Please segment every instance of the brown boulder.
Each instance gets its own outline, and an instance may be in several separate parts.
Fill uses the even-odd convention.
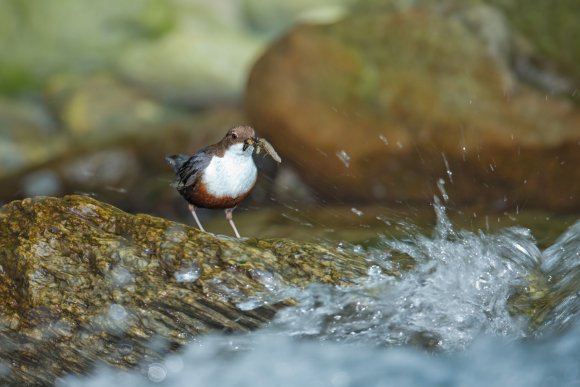
[[[510,34],[504,19],[492,8],[480,5],[442,9],[426,7],[352,15],[332,25],[303,25],[295,28],[271,46],[255,65],[250,75],[246,96],[247,112],[256,129],[272,142],[286,160],[293,164],[307,183],[326,199],[423,202],[430,201],[444,177],[449,198],[457,203],[481,204],[498,209],[520,206],[562,210],[580,209],[580,113],[565,99],[553,99],[517,82],[509,70]]]

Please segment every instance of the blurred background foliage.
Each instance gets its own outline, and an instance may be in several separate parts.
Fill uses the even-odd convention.
[[[241,123],[252,124],[279,149],[284,161],[280,170],[267,159],[257,158],[264,174],[248,205],[280,203],[290,207],[325,202],[350,208],[354,205],[413,206],[431,202],[434,194],[448,194],[452,203],[497,211],[530,208],[568,213],[580,211],[580,116],[577,90],[580,77],[580,3],[576,0],[543,1],[507,0],[388,0],[289,0],[285,1],[233,0],[100,0],[0,0],[0,199],[2,203],[28,196],[86,193],[126,209],[186,219],[184,205],[169,185],[172,173],[164,163],[164,154],[191,152],[220,138],[229,127]]]

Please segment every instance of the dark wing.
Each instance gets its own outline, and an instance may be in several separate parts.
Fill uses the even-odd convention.
[[[176,173],[177,178],[174,186],[178,189],[193,185],[194,185],[201,171],[205,169],[209,164],[211,157],[205,153],[206,149],[202,149],[192,156],[178,155],[167,156],[166,160]]]

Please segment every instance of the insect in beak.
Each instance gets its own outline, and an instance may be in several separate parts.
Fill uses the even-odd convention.
[[[243,147],[243,151],[246,151],[249,146],[253,146],[254,145],[258,142],[258,138],[255,136],[244,141]]]

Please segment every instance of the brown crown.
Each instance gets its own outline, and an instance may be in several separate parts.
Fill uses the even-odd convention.
[[[221,157],[229,146],[239,143],[243,143],[250,139],[255,139],[255,132],[253,128],[249,126],[236,126],[238,127],[231,128],[222,139],[216,144],[212,146],[213,150],[217,155]]]

